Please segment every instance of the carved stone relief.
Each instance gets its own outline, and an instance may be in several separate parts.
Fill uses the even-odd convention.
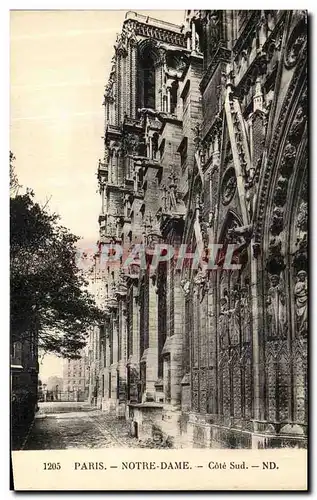
[[[272,337],[281,338],[285,336],[287,327],[286,314],[286,303],[284,287],[281,280],[280,276],[275,274],[269,276],[270,284],[268,291],[267,303],[268,319],[268,337]]]
[[[307,319],[308,297],[308,288],[307,275],[306,271],[302,270],[297,273],[296,279],[296,283],[294,289],[295,306],[296,322],[297,334],[301,336],[307,336]]]

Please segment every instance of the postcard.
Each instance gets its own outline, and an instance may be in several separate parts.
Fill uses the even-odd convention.
[[[303,10],[160,10],[154,11],[77,10],[11,10],[10,237],[11,452],[15,491],[82,490],[116,491],[307,490],[308,378],[308,227],[307,12]]]

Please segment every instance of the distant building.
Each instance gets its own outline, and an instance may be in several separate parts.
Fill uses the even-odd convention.
[[[67,395],[69,400],[86,400],[88,396],[88,391],[89,369],[87,362],[87,357],[85,352],[83,350],[81,358],[72,360],[67,358],[64,362],[63,371],[63,400]]]

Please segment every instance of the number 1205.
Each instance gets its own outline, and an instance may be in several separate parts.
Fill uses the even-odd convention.
[[[55,463],[47,462],[49,463],[44,463],[44,470],[60,470],[61,468],[61,464],[59,462]]]

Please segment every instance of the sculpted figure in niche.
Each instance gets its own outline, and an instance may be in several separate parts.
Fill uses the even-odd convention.
[[[287,52],[286,59],[286,61],[287,65],[292,66],[296,64],[302,48],[304,45],[307,37],[305,32],[300,32],[297,36],[293,41]]]
[[[214,13],[210,15],[209,19],[210,35],[210,39],[212,43],[214,43],[218,41],[219,37],[219,15],[216,13]]]
[[[285,332],[286,328],[286,307],[285,294],[278,275],[271,275],[270,278],[271,285],[268,291],[267,305],[268,309],[269,323],[269,336],[276,337],[283,336]]]
[[[294,288],[295,302],[296,312],[297,330],[299,334],[303,335],[307,335],[307,312],[308,292],[307,273],[303,269],[297,273],[297,282]]]
[[[282,209],[278,207],[274,207],[273,212],[271,219],[271,222],[270,229],[273,235],[277,235],[280,234],[283,229],[284,224],[283,217],[283,211]]]
[[[228,300],[226,296],[223,296],[220,300],[220,305],[219,324],[219,328],[220,348],[224,348],[228,347],[228,329],[229,325],[228,318],[229,314],[228,307]]]
[[[231,345],[235,345],[239,343],[240,337],[240,296],[239,291],[236,287],[232,292],[231,295],[232,309],[229,310],[229,316],[230,342]]]
[[[301,105],[298,109],[294,118],[293,124],[290,131],[290,134],[293,139],[300,139],[301,136],[305,126],[306,120],[306,116],[305,114],[302,106]]]
[[[224,197],[226,198],[230,198],[231,197],[233,192],[235,189],[236,185],[236,181],[235,177],[230,177],[225,187],[224,193]]]
[[[191,284],[189,280],[182,279],[180,285],[181,283],[181,286],[186,297],[187,296],[190,294],[191,288]]]
[[[308,204],[306,201],[302,201],[299,207],[296,224],[298,229],[301,231],[307,231],[308,219]]]
[[[232,199],[234,195],[236,188],[237,183],[235,175],[230,169],[227,173],[228,174],[225,174],[222,186],[222,201],[224,205],[227,205]]]
[[[284,177],[288,177],[291,175],[296,155],[296,148],[289,141],[286,146],[285,146],[283,158],[281,166],[281,173]]]
[[[246,343],[251,341],[251,314],[249,296],[249,291],[247,286],[244,286],[241,290],[241,325],[243,338],[243,342],[247,342]]]

